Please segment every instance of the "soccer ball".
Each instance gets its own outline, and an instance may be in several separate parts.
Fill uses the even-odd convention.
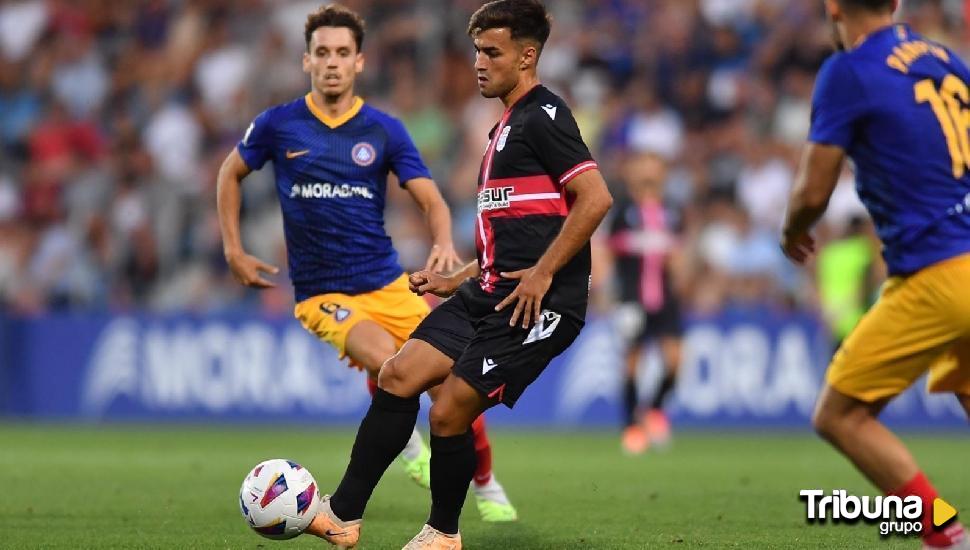
[[[260,463],[246,476],[241,486],[239,499],[240,511],[250,527],[264,537],[278,540],[289,539],[300,535],[310,524],[316,512],[320,500],[315,480],[310,472],[295,462],[283,459],[272,459]]]

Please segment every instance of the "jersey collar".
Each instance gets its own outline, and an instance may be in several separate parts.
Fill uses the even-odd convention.
[[[305,103],[312,114],[322,123],[331,129],[335,129],[348,121],[358,114],[365,102],[359,97],[355,97],[351,108],[343,114],[337,117],[331,117],[326,114],[314,104],[311,93],[307,93],[305,97]]]

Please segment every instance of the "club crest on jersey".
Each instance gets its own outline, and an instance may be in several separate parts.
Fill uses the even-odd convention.
[[[371,165],[376,160],[376,151],[372,145],[366,142],[359,142],[352,148],[351,155],[354,162],[358,165],[364,167]]]
[[[477,199],[478,209],[479,212],[495,209],[504,208],[508,208],[510,203],[510,198],[514,190],[511,185],[506,187],[492,188],[487,188],[478,193]]]
[[[496,145],[496,151],[501,151],[505,148],[509,134],[511,130],[511,126],[505,126],[502,131],[498,138]]]

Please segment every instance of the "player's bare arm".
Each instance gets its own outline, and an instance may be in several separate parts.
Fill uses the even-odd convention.
[[[231,271],[238,282],[246,286],[258,288],[266,288],[275,287],[274,283],[264,278],[261,273],[276,275],[280,269],[246,253],[241,243],[239,216],[241,201],[241,182],[251,171],[242,158],[237,150],[233,149],[221,165],[217,178],[217,208],[224,249],[224,254]]]
[[[501,273],[502,277],[520,280],[512,293],[496,306],[496,312],[514,303],[515,307],[510,319],[510,326],[514,326],[521,316],[523,328],[527,328],[540,316],[542,299],[550,287],[553,277],[589,240],[612,205],[613,199],[600,172],[594,168],[580,174],[567,183],[566,189],[574,201],[559,233],[534,267],[509,273]]]
[[[409,277],[409,289],[420,296],[429,293],[443,298],[451,296],[465,280],[478,276],[480,272],[480,267],[477,260],[468,263],[456,272],[450,275],[445,275],[428,269],[413,273]]]
[[[461,265],[461,261],[454,249],[452,237],[451,217],[449,208],[441,195],[435,182],[429,178],[418,177],[407,181],[405,186],[408,191],[421,210],[431,233],[433,245],[424,269],[437,273],[445,273],[453,271],[457,266]]]
[[[790,196],[789,204],[781,239],[781,247],[785,255],[797,263],[802,264],[815,252],[815,242],[809,231],[826,210],[830,198],[838,181],[845,153],[843,149],[837,146],[813,143],[809,143],[804,150],[798,174]]]

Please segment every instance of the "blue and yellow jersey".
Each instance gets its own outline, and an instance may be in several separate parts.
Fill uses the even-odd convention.
[[[872,217],[884,246],[883,253],[891,275],[906,275],[931,264],[970,251],[970,113],[969,70],[953,52],[920,36],[904,25],[892,25],[871,34],[852,51],[836,53],[825,62],[818,75],[813,100],[810,142],[833,145],[843,148],[854,164],[858,194]]]
[[[297,301],[325,293],[357,294],[383,288],[404,272],[384,226],[387,175],[394,171],[402,185],[411,179],[431,176],[401,122],[357,99],[350,111],[336,119],[327,117],[308,96],[270,108],[256,117],[237,147],[240,155],[250,169],[257,170],[271,159],[283,216],[290,277],[294,287]]]

